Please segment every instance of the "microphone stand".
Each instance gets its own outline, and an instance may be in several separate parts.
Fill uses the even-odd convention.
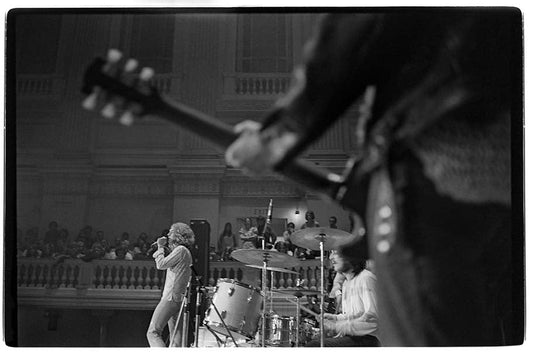
[[[189,305],[191,293],[190,285],[192,275],[189,279],[188,285],[185,298],[184,297],[183,316],[184,320],[183,318],[182,330],[183,334],[182,335],[182,347],[186,347],[187,345],[188,339],[189,317]]]
[[[183,329],[185,329],[187,324],[186,321],[188,321],[188,315],[186,318],[186,313],[184,313],[184,310],[187,310],[187,301],[188,293],[190,289],[191,277],[189,277],[189,280],[187,286],[186,291],[182,296],[182,302],[181,304],[179,313],[177,317],[176,323],[172,332],[170,336],[170,340],[169,347],[173,347],[172,346],[174,342],[174,339],[179,326],[179,322],[182,316],[182,314],[184,315],[183,326],[182,330]],[[186,333],[182,333],[182,340],[181,345],[184,346],[184,343],[183,338],[186,337]]]
[[[196,282],[196,298],[195,319],[195,332],[194,347],[198,347],[199,327],[200,316],[201,296],[202,295],[200,287],[201,285],[201,276],[198,276],[197,273],[192,265],[191,266],[191,267],[195,276]]]

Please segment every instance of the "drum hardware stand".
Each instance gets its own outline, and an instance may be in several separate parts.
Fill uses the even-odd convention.
[[[266,319],[265,313],[266,309],[266,282],[267,278],[266,277],[267,265],[268,259],[266,254],[265,253],[263,258],[262,281],[263,302],[263,306],[261,318],[262,324],[261,323],[262,328],[261,335],[261,346],[265,348],[265,341]],[[265,245],[264,237],[263,240],[263,250]]]
[[[268,259],[266,253],[263,257],[262,282],[263,302],[263,306],[261,318],[262,323],[261,326],[261,346],[265,348],[266,317],[265,313],[266,309],[266,293],[267,289],[266,286],[267,274],[266,276],[267,269],[267,265]],[[271,223],[272,217],[273,201],[274,200],[270,199],[267,211],[267,219],[265,225],[261,234],[262,240],[261,239],[262,246],[262,250],[266,250],[266,242],[265,237],[266,229]]]
[[[271,273],[270,291],[270,312],[273,313],[273,291],[274,275],[274,271],[270,271]]]
[[[228,334],[231,338],[236,348],[238,345],[230,330],[229,329],[226,324],[218,309],[211,298],[206,293],[205,297],[208,299],[210,306],[212,306]],[[197,295],[199,295],[200,291],[204,293],[206,292],[206,289],[201,280],[201,277],[196,274],[198,274],[192,265],[191,264],[191,268],[197,279],[199,284],[198,292]],[[214,334],[210,327],[207,324],[206,326],[211,333],[213,333],[217,341],[221,341],[216,334]],[[199,316],[197,313],[197,321]],[[198,302],[197,300],[197,304],[198,306]]]
[[[301,295],[297,295],[296,298],[297,315],[296,316],[296,342],[295,346],[298,347],[299,347],[299,342],[300,332],[299,334],[300,328],[300,301]]]
[[[326,235],[322,233],[314,237],[319,241],[320,251],[320,261],[321,265],[320,272],[321,283],[320,296],[320,309],[321,307],[320,316],[320,347],[324,347],[324,288],[324,242],[326,239]]]
[[[210,327],[206,325],[207,330],[209,330],[209,331],[215,338],[219,347],[220,347],[222,343],[225,348],[226,345],[226,341],[224,341],[221,339],[220,338],[215,331],[210,328]],[[227,338],[226,339],[227,341]]]

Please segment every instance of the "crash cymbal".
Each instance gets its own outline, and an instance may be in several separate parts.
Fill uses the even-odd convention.
[[[300,260],[287,254],[275,251],[270,250],[254,249],[237,249],[239,250],[234,250],[231,254],[232,257],[237,260],[246,264],[262,266],[264,259],[267,259],[267,267],[286,268],[291,268],[300,265]]]
[[[302,289],[297,288],[295,289],[285,289],[273,290],[273,292],[289,295],[297,297],[300,297],[308,295],[321,295],[320,291],[316,290],[312,290],[301,288]]]
[[[298,272],[283,268],[273,267],[268,267],[265,269],[272,271],[287,273],[294,274],[299,274]],[[261,265],[252,265],[248,264],[245,266],[259,269],[263,269],[263,266]]]
[[[292,233],[290,239],[292,243],[298,246],[312,250],[320,250],[320,241],[324,240],[324,250],[330,250],[337,249],[338,247],[349,243],[355,239],[353,234],[337,229],[322,227],[315,227],[313,228],[305,228]]]

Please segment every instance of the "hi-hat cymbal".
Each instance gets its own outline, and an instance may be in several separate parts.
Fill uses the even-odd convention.
[[[285,289],[273,290],[273,292],[289,295],[295,296],[296,297],[300,297],[308,295],[318,295],[322,294],[317,290],[301,289],[295,288],[297,289]]]
[[[294,274],[299,274],[298,272],[283,268],[273,267],[268,267],[265,269],[272,271],[287,273]],[[245,266],[259,269],[263,269],[263,266],[261,265],[252,265],[248,264]]]
[[[324,245],[324,250],[332,250],[338,248],[338,247],[351,242],[356,238],[350,233],[337,229],[322,227],[314,227],[312,228],[305,228],[292,233],[290,239],[292,243],[298,246],[312,250],[320,250],[320,242],[323,241]]]
[[[275,251],[270,250],[254,249],[239,249],[232,252],[231,256],[235,259],[246,264],[262,266],[265,259],[267,262],[267,267],[278,267],[289,268],[301,265],[300,264],[300,260],[287,254]]]

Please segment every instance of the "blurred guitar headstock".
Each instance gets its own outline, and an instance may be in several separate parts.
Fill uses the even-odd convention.
[[[115,49],[110,49],[107,54],[106,59],[96,58],[89,66],[84,74],[82,91],[86,96],[82,103],[82,107],[90,111],[96,111],[106,118],[118,118],[120,123],[127,126],[133,124],[134,120],[150,112],[161,100],[159,93],[150,83],[155,73],[153,69],[148,67],[140,67],[138,61],[132,58],[126,59],[120,51]]]

